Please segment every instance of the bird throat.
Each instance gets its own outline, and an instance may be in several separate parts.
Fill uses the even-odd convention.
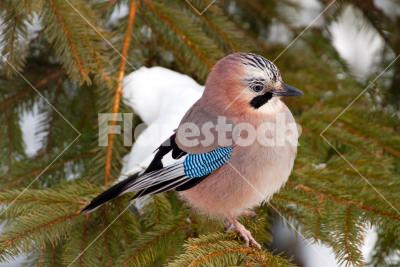
[[[256,109],[260,108],[262,106],[267,103],[271,98],[272,100],[273,94],[270,92],[266,92],[265,94],[254,97],[250,102],[250,105]]]

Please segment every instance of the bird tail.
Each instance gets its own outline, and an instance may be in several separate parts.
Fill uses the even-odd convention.
[[[139,177],[140,173],[135,173],[126,179],[114,185],[96,197],[84,208],[81,211],[82,214],[86,214],[91,212],[103,205],[103,204],[120,196],[129,191],[129,185]]]

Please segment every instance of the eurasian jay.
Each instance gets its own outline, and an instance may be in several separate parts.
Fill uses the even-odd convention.
[[[188,123],[196,125],[201,129],[208,122],[216,122],[218,117],[223,117],[235,126],[245,122],[257,129],[265,122],[277,123],[277,114],[284,114],[285,124],[296,122],[288,108],[281,100],[281,96],[301,96],[301,91],[284,83],[277,67],[270,61],[261,56],[249,53],[234,53],[219,60],[208,75],[203,95],[187,112],[181,121],[177,131],[156,150],[152,161],[145,171],[131,175],[126,179],[116,184],[95,198],[81,212],[89,213],[106,202],[128,192],[135,192],[135,198],[151,195],[171,190],[178,191],[183,200],[190,204],[195,210],[212,217],[225,220],[228,226],[242,237],[247,245],[260,246],[245,227],[237,220],[239,216],[246,215],[256,206],[270,199],[286,182],[292,170],[298,147],[287,141],[281,146],[267,146],[256,141],[248,145],[225,142],[229,137],[234,139],[234,133],[230,133],[222,145],[216,127],[208,131],[215,138],[210,142],[202,142],[207,136],[202,132],[196,141],[181,139],[186,130],[181,128]],[[274,130],[268,129],[263,134],[271,139],[279,138]],[[172,164],[163,164],[168,157],[174,160]],[[297,142],[298,133],[294,133]],[[244,138],[241,131],[239,136]]]

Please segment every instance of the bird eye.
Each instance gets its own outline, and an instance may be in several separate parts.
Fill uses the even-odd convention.
[[[255,83],[255,84],[250,85],[251,90],[254,90],[252,91],[259,93],[257,92],[261,92],[264,88],[264,85],[259,83]]]

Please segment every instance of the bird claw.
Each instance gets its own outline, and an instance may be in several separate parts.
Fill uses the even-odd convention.
[[[227,229],[227,231],[233,231],[237,233],[242,237],[245,242],[245,246],[248,247],[250,246],[255,247],[259,249],[261,249],[261,245],[254,239],[250,231],[245,228],[242,224],[235,220],[235,221],[231,223]]]

